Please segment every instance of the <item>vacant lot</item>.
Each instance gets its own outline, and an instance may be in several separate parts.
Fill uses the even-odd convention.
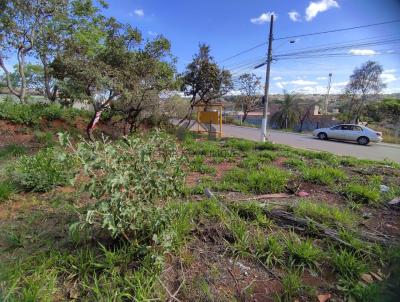
[[[395,301],[400,273],[400,212],[386,203],[400,194],[400,166],[395,163],[363,160],[295,149],[279,145],[235,139],[211,140],[181,131],[169,130],[170,134],[156,133],[115,141],[87,143],[78,138],[84,127],[77,127],[84,116],[77,114],[67,123],[58,117],[49,122],[45,117],[34,127],[10,121],[3,117],[0,154],[1,181],[0,186],[0,298],[6,301],[292,301],[327,301],[346,301],[350,296],[357,301]],[[60,137],[64,146],[59,146],[56,133],[61,130],[73,135]]]

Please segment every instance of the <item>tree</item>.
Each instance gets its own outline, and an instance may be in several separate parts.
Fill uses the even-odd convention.
[[[26,57],[35,57],[39,59],[43,65],[43,73],[44,91],[49,100],[54,101],[57,96],[57,85],[51,74],[50,65],[56,56],[63,48],[66,44],[65,42],[70,35],[78,36],[82,27],[88,28],[90,26],[89,32],[94,38],[98,32],[97,24],[103,17],[98,14],[99,9],[94,6],[92,0],[10,0],[0,2],[0,11],[2,11],[0,19],[0,66],[4,71],[8,88],[10,92],[18,97],[21,102],[25,102],[27,85],[26,62]],[[18,76],[18,87],[14,86],[10,78],[10,73],[7,69],[4,61],[8,56],[16,54],[18,62],[18,72],[14,74],[14,78]],[[104,7],[105,3],[99,0],[99,4]],[[85,35],[81,37],[87,39],[91,35]]]
[[[199,53],[194,56],[192,62],[186,66],[186,71],[181,76],[181,89],[185,95],[190,97],[190,107],[186,116],[178,123],[181,124],[185,119],[189,119],[189,125],[194,106],[200,103],[208,104],[212,101],[227,94],[233,87],[233,84],[230,72],[222,69],[219,67],[210,54],[210,47],[205,44],[199,44]]]
[[[249,112],[256,109],[261,103],[260,91],[261,87],[261,77],[258,77],[254,74],[247,73],[241,75],[238,80],[238,89],[241,93],[238,97],[238,102],[243,112],[242,122],[245,121]]]
[[[296,102],[295,97],[294,95],[285,91],[284,92],[284,99],[276,102],[280,105],[280,109],[273,116],[272,114],[271,120],[274,124],[275,122],[279,128],[283,128],[288,129],[289,127],[293,127],[298,117],[297,116],[297,106]]]
[[[39,92],[44,92],[44,78],[43,69],[42,65],[27,63],[24,68],[24,72],[26,80],[26,88],[29,89],[35,90]],[[14,65],[14,72],[10,74],[10,79],[13,87],[21,87],[21,78],[18,69],[18,65]]]
[[[25,71],[26,57],[31,53],[36,42],[36,38],[41,29],[52,16],[57,12],[59,8],[64,6],[65,1],[61,0],[41,1],[43,0],[10,0],[8,1],[1,1],[0,6],[2,13],[0,17],[0,47],[0,66],[5,74],[7,86],[10,92],[19,98],[21,102],[26,102],[26,92],[27,84]],[[18,74],[20,78],[19,87],[14,87],[11,82],[10,73],[6,67],[4,61],[7,55],[16,52],[18,64]]]
[[[302,132],[305,121],[307,121],[310,117],[310,116],[313,112],[316,105],[321,103],[321,100],[315,100],[317,101],[312,101],[305,103],[298,103],[296,107],[297,115],[298,116],[299,132]]]
[[[382,66],[378,63],[373,61],[368,61],[362,65],[354,70],[345,89],[345,94],[348,100],[348,107],[346,115],[347,117],[347,122],[353,121],[357,124],[361,116],[363,110],[366,104],[368,96],[372,94],[376,94],[380,92],[380,91],[387,86],[382,82],[381,77],[383,70]]]

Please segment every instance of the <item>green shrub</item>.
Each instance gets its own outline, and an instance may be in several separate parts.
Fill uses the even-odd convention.
[[[75,170],[76,161],[72,160],[70,156],[58,149],[51,148],[47,148],[39,151],[36,155],[30,156],[22,156],[16,163],[12,172],[13,179],[18,186],[27,191],[46,192],[58,186],[67,184],[73,177]]]
[[[346,177],[345,173],[341,170],[336,168],[328,167],[313,167],[309,168],[304,168],[303,171],[303,179],[310,182],[323,185],[331,185],[336,181],[345,179]]]
[[[7,181],[0,181],[0,202],[5,201],[9,198],[9,197],[15,190],[15,188],[11,182]]]
[[[0,149],[0,159],[9,157],[10,156],[18,156],[22,155],[26,153],[26,148],[23,146],[21,145],[11,144],[1,148]]]
[[[155,203],[161,199],[176,196],[184,189],[184,174],[182,170],[183,159],[174,140],[168,135],[158,132],[154,132],[146,136],[131,136],[123,140],[115,142],[104,141],[88,142],[82,142],[77,145],[75,154],[82,162],[85,172],[89,178],[86,189],[97,202],[88,210],[85,223],[92,224],[98,224],[109,231],[112,236],[119,236],[139,238],[141,233],[145,237],[151,236],[147,230],[157,208]],[[62,142],[67,140],[62,136]]]
[[[358,217],[352,212],[349,209],[339,208],[335,206],[331,206],[324,203],[313,202],[305,200],[299,200],[294,207],[294,212],[296,216],[303,217],[308,217],[318,222],[330,225],[336,225],[338,224],[344,226],[353,226],[358,222]]]
[[[366,204],[371,203],[375,203],[379,202],[380,198],[380,193],[379,188],[369,185],[363,185],[355,183],[349,183],[344,187],[342,191],[345,196],[351,201],[358,203],[364,203]]]
[[[276,193],[284,191],[290,176],[288,172],[275,167],[264,167],[259,170],[247,170],[235,168],[227,172],[224,176],[224,187],[234,189],[241,191],[259,193]]]

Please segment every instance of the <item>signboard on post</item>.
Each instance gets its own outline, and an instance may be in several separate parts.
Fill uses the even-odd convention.
[[[197,132],[200,133],[207,132],[211,134],[215,133],[218,137],[222,137],[222,111],[223,107],[222,104],[199,104],[196,106],[197,110],[197,121],[198,127]],[[216,125],[217,127],[212,126]],[[218,126],[219,132],[217,129]]]

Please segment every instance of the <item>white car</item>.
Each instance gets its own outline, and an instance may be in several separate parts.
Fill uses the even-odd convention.
[[[372,142],[380,142],[383,140],[382,133],[373,130],[365,126],[352,124],[342,124],[327,128],[323,128],[317,129],[313,131],[313,136],[318,138],[322,140],[332,139],[339,140],[356,141],[361,145],[366,145]]]

